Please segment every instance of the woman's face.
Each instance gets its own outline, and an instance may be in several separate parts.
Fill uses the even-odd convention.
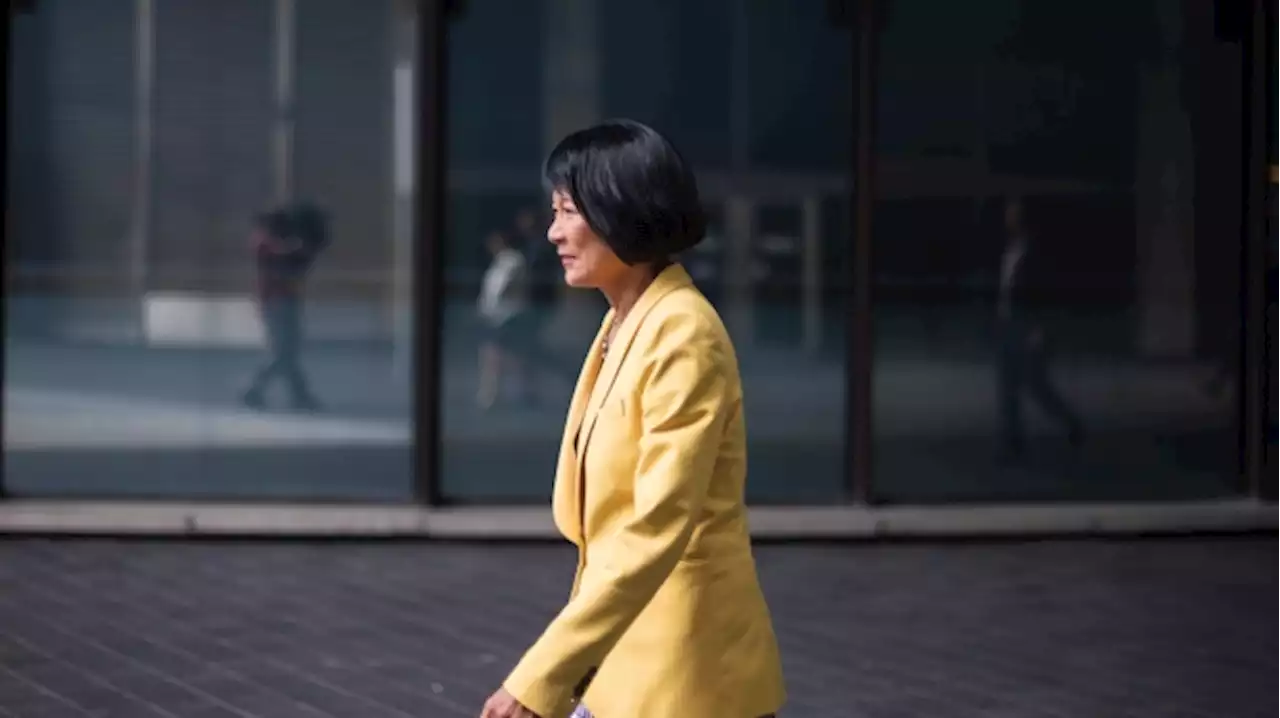
[[[552,194],[553,219],[547,233],[548,239],[556,248],[564,273],[565,281],[569,286],[581,288],[602,288],[614,283],[627,272],[628,267],[589,226],[567,193],[557,191]]]

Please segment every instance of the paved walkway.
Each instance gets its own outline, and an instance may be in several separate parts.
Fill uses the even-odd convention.
[[[0,716],[7,718],[469,718],[565,597],[573,558],[564,546],[391,543],[217,543],[9,540],[0,543]],[[764,546],[757,553],[779,633],[792,698],[784,718],[1258,718],[1275,715],[1277,660],[1277,544],[1274,537],[1262,538],[928,545]]]

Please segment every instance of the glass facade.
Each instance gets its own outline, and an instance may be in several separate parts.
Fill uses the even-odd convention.
[[[666,133],[694,164],[712,225],[707,240],[682,260],[722,314],[736,342],[746,393],[753,503],[803,505],[1195,500],[1246,494],[1244,355],[1250,296],[1268,296],[1274,321],[1274,225],[1269,225],[1268,293],[1247,293],[1247,244],[1249,163],[1240,135],[1249,118],[1248,44],[1213,3],[992,0],[970,6],[922,0],[766,3],[737,0],[472,0],[444,3],[403,0],[41,0],[10,16],[4,306],[3,493],[11,497],[148,498],[543,505],[573,381],[605,308],[599,295],[566,289],[545,236],[547,216],[540,161],[563,135],[606,117],[634,117]],[[532,305],[518,339],[497,343],[476,309],[481,288],[499,247],[520,251],[530,267]],[[1266,136],[1274,166],[1274,80]],[[444,120],[441,136],[421,135],[428,115]],[[1265,444],[1274,458],[1274,402]],[[322,226],[323,242],[298,228]]]
[[[412,496],[412,359],[395,319],[411,306],[412,272],[400,271],[412,242],[394,190],[395,8],[389,0],[97,2],[93,0],[48,0],[11,19],[5,318],[4,487],[10,496],[275,498],[408,501]],[[299,277],[300,291],[278,290],[280,255],[268,254],[251,240],[256,215],[296,199],[316,204],[327,214],[330,241]]]
[[[634,3],[491,0],[470,3],[450,28],[448,95],[449,220],[444,255],[440,492],[449,501],[545,501],[570,394],[586,347],[598,328],[605,306],[598,293],[564,290],[554,250],[546,240],[547,202],[540,185],[540,161],[564,135],[601,117],[637,117],[668,135],[696,167],[712,224],[708,239],[684,260],[699,285],[716,303],[735,338],[747,391],[747,417],[752,465],[751,498],[761,502],[836,503],[845,498],[845,298],[848,294],[851,89],[851,35],[827,21],[822,3],[783,5],[716,0]],[[526,254],[533,279],[530,331],[501,349],[486,341],[476,302],[494,233]]]
[[[884,501],[1188,499],[1225,496],[1241,491],[1239,408],[1243,166],[1234,129],[1242,124],[1241,49],[1216,38],[1213,6],[1161,0],[1139,3],[1036,3],[996,0],[975,6],[947,6],[926,0],[894,0],[880,40],[878,159],[887,175],[875,207],[875,494]]]

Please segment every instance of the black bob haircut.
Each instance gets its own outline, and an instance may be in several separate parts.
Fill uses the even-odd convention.
[[[662,262],[697,245],[705,235],[706,221],[693,172],[675,148],[655,130],[632,120],[616,119],[567,135],[551,152],[543,167],[543,181],[547,192],[563,191],[570,197],[590,228],[627,264]]]

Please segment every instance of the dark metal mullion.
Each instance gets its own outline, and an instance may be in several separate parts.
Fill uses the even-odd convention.
[[[1267,398],[1262,395],[1267,386],[1262,373],[1273,369],[1264,362],[1266,324],[1265,293],[1267,258],[1263,244],[1266,240],[1267,170],[1266,132],[1270,130],[1267,119],[1267,63],[1275,59],[1267,53],[1267,16],[1262,0],[1252,0],[1243,44],[1244,124],[1242,135],[1243,168],[1245,182],[1241,206],[1244,243],[1241,272],[1243,280],[1242,301],[1243,310],[1241,419],[1243,467],[1248,495],[1261,497],[1265,456],[1263,441]]]
[[[13,163],[8,163],[0,179],[0,189],[3,193],[5,204],[5,225],[0,233],[0,337],[7,344],[7,315],[9,295],[8,286],[8,275],[11,222],[9,208],[9,167]],[[4,76],[0,81],[0,86],[4,91],[4,97],[9,98],[9,80],[12,64],[11,38],[14,4],[10,3],[4,16],[3,37]],[[4,459],[7,454],[7,448],[0,444],[0,500],[5,499],[5,482]],[[7,393],[5,351],[0,351],[0,393]],[[6,120],[4,136],[3,156],[9,158],[11,122]],[[0,401],[0,437],[4,436],[4,402]]]
[[[446,201],[446,130],[445,126],[447,39],[446,3],[442,0],[418,0],[416,93],[415,144],[417,177],[413,227],[414,253],[413,372],[414,400],[414,459],[415,497],[420,503],[437,504],[440,500],[438,475],[441,455],[440,428],[442,309],[444,298],[443,275],[443,243]]]
[[[1260,43],[1258,71],[1264,74],[1260,81],[1262,90],[1258,100],[1265,105],[1258,115],[1265,121],[1261,126],[1267,135],[1260,139],[1263,144],[1255,149],[1264,155],[1262,187],[1258,207],[1258,236],[1269,248],[1259,247],[1258,291],[1262,296],[1258,322],[1262,357],[1261,372],[1266,372],[1262,386],[1267,392],[1258,405],[1260,426],[1257,465],[1260,497],[1275,503],[1277,497],[1277,482],[1268,459],[1274,460],[1274,439],[1275,423],[1276,370],[1275,315],[1269,310],[1277,295],[1269,277],[1275,266],[1276,216],[1277,159],[1275,137],[1277,119],[1276,88],[1277,27],[1277,2],[1264,3],[1260,20],[1264,40]]]
[[[846,449],[848,481],[853,501],[863,504],[871,500],[873,481],[873,345],[872,290],[873,218],[875,194],[875,124],[877,110],[876,63],[878,48],[877,0],[857,0],[856,30],[852,58],[855,65],[854,90],[857,106],[853,129],[855,139],[853,196],[851,203],[854,232],[851,268],[851,309],[849,315],[846,373],[846,419],[850,441]]]

